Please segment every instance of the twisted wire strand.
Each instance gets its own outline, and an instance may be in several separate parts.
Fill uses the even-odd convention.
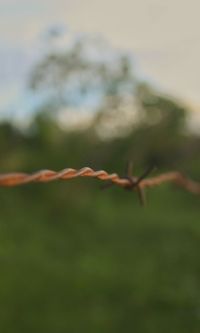
[[[82,177],[92,177],[97,178],[104,181],[109,181],[123,188],[129,188],[135,190],[135,188],[132,181],[137,182],[138,178],[133,176],[133,180],[126,178],[121,177],[116,173],[112,173],[110,174],[103,170],[96,171],[89,167],[85,167],[78,170],[77,169],[69,168],[64,169],[58,172],[51,170],[41,170],[36,172],[32,174],[24,173],[12,173],[0,174],[0,186],[10,187],[29,183],[36,182],[40,182],[44,183],[54,181],[59,179],[62,180],[68,180],[73,178]],[[160,184],[164,183],[171,182],[188,191],[194,194],[200,194],[200,183],[192,180],[186,177],[182,173],[175,171],[172,172],[164,173],[157,176],[141,180],[137,186],[141,189],[162,185]]]

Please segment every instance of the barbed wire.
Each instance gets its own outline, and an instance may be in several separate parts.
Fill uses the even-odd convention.
[[[58,180],[67,180],[79,177],[90,177],[97,178],[103,181],[108,181],[113,184],[117,185],[123,188],[131,190],[140,190],[160,185],[164,183],[170,182],[194,194],[200,194],[200,182],[195,181],[188,178],[180,172],[176,171],[168,172],[149,178],[144,179],[150,172],[152,168],[147,169],[144,174],[140,177],[133,177],[129,171],[128,175],[124,177],[120,177],[117,173],[109,173],[104,170],[96,171],[89,167],[85,167],[78,170],[71,168],[67,168],[57,172],[52,170],[41,170],[31,174],[25,173],[10,173],[0,174],[0,186],[11,187],[24,184],[36,182],[39,183],[44,183],[53,181]]]

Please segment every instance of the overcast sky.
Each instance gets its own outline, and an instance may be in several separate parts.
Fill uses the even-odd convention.
[[[135,56],[137,71],[168,93],[176,96],[198,107],[200,103],[200,21],[199,17],[200,9],[200,0],[92,0],[0,0],[0,87],[1,91],[0,98],[1,105],[5,106],[13,97],[17,100],[24,75],[31,63],[35,54],[35,48],[39,46],[38,40],[41,33],[54,24],[64,24],[74,33],[84,32],[100,34],[110,42],[113,46],[130,50]]]

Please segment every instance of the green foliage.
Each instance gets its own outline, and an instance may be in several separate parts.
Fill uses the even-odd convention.
[[[175,102],[171,98],[163,96],[146,84],[139,84],[137,88],[137,93],[138,103],[140,108],[140,112],[146,121],[151,124],[159,124],[159,128],[162,130],[173,132],[175,135],[177,131],[181,129],[182,131],[184,122],[186,111],[180,104]]]

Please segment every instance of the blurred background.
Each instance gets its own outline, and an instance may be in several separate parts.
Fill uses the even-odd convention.
[[[154,174],[177,169],[195,180],[200,180],[200,71],[199,62],[200,50],[199,17],[200,3],[196,0],[186,1],[176,0],[164,2],[156,0],[84,0],[39,0],[0,0],[0,172],[24,171],[31,172],[41,169],[59,170],[68,167],[79,168],[87,166],[125,175],[127,162],[132,160],[134,164],[134,175],[140,175],[150,164],[158,167]],[[83,332],[137,332],[141,333],[162,332],[200,332],[200,198],[167,184],[147,191],[148,206],[141,208],[136,194],[114,187],[102,192],[100,180],[78,178],[67,182],[55,182],[47,184],[34,184],[13,188],[0,188],[0,259],[1,263],[0,286],[0,332],[76,333]]]

